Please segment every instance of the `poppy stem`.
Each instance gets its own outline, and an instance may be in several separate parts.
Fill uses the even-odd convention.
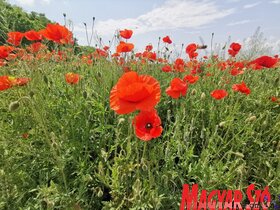
[[[95,17],[93,17],[93,19],[91,31],[91,36],[89,41],[89,45],[91,45],[92,40],[94,32],[93,33],[94,29]]]
[[[160,55],[160,47],[161,37],[159,37],[157,49],[157,54]]]
[[[66,27],[67,22],[66,17],[66,13],[63,13],[64,21],[64,26]]]
[[[87,24],[85,22],[84,24],[86,32],[86,35],[88,46],[90,46],[88,34],[87,28]]]
[[[184,44],[182,42],[182,44],[179,56],[180,58],[182,56],[183,48],[184,48]]]
[[[146,151],[147,143],[145,141],[144,145],[142,157],[142,159],[144,159]]]
[[[214,33],[212,33],[211,38],[211,58],[213,55],[213,43]]]

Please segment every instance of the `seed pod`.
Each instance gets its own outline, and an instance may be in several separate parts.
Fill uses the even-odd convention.
[[[103,196],[103,192],[101,188],[99,187],[98,187],[94,190],[96,190],[97,197],[99,197],[99,198]]]
[[[43,79],[46,84],[48,84],[48,79],[46,75],[45,76],[44,74]]]
[[[9,111],[14,111],[19,108],[20,104],[19,105],[19,101],[13,101],[15,102],[11,102],[9,106]]]
[[[31,98],[36,94],[32,91],[30,91],[29,94],[29,95]]]
[[[256,120],[256,115],[255,117],[254,115],[250,117],[245,120],[245,122],[252,122]]]
[[[196,89],[193,89],[191,93],[191,95],[195,95],[197,93]]]
[[[86,93],[88,92],[84,91],[83,94],[84,99],[87,99],[88,94]]]
[[[201,94],[201,99],[205,99],[206,95],[204,92]]]
[[[226,123],[224,120],[223,122],[221,122],[219,123],[219,127],[225,127]]]
[[[276,86],[279,82],[279,78],[278,76],[275,80],[275,84]]]
[[[123,123],[124,121],[125,123],[125,119],[124,118],[120,118],[118,121],[118,125]]]

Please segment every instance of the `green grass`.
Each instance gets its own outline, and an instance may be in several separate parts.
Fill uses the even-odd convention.
[[[145,64],[140,71],[139,65],[134,68],[140,74],[148,74],[154,76],[160,83],[162,91],[161,101],[156,107],[161,118],[164,131],[160,138],[145,143],[135,136],[131,122],[135,113],[127,115],[117,115],[110,109],[109,102],[110,91],[122,73],[121,67],[105,60],[97,60],[91,67],[85,64],[73,65],[73,61],[81,62],[74,55],[69,62],[37,61],[30,63],[21,61],[16,65],[1,67],[1,75],[26,76],[33,79],[27,86],[14,88],[0,92],[0,208],[9,210],[18,209],[76,209],[179,209],[183,184],[199,184],[200,189],[241,189],[244,193],[249,183],[255,183],[258,189],[264,189],[268,184],[271,195],[280,194],[280,106],[268,100],[270,96],[280,94],[280,68],[258,71],[249,70],[243,75],[231,77],[228,72],[219,70],[213,66],[205,70],[214,74],[210,77],[203,76],[196,84],[190,86],[186,97],[174,101],[164,93],[173,77],[186,75],[182,73],[165,73],[160,71],[160,64]],[[248,96],[231,91],[232,84],[241,82],[243,79],[253,92]],[[72,86],[65,82],[63,75],[68,72],[77,72],[83,77],[78,85]],[[218,88],[228,89],[229,97],[219,101],[214,100],[210,95],[211,91]],[[9,104],[19,100],[20,107],[13,111],[9,111]],[[231,78],[230,84],[221,84],[223,75]],[[28,139],[23,139],[22,134],[28,132],[30,135]]]

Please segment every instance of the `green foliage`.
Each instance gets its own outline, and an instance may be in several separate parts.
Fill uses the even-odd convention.
[[[143,142],[135,137],[131,123],[133,115],[117,115],[109,108],[109,97],[111,89],[123,71],[119,66],[104,60],[97,60],[93,66],[82,64],[73,67],[72,62],[80,62],[77,56],[69,57],[70,62],[36,61],[28,64],[22,61],[16,66],[1,67],[2,74],[31,77],[32,81],[25,87],[19,87],[0,92],[0,209],[130,209],[178,209],[181,197],[182,184],[198,183],[201,189],[240,189],[244,191],[250,183],[255,183],[260,190],[269,185],[271,194],[275,195],[280,192],[280,166],[279,162],[280,152],[280,106],[270,102],[268,98],[279,93],[279,68],[261,71],[254,71],[233,78],[227,87],[230,93],[230,97],[217,102],[208,94],[214,89],[220,87],[220,79],[229,73],[217,69],[214,64],[208,70],[215,76],[202,78],[197,84],[190,86],[186,97],[178,100],[171,100],[164,92],[170,80],[176,76],[183,76],[179,73],[169,74],[160,71],[160,66],[156,64],[145,64],[141,71],[137,68],[141,74],[150,74],[160,81],[162,92],[162,99],[157,109],[163,123],[164,131],[162,136],[149,142]],[[231,91],[231,85],[244,79],[253,91],[248,97]],[[74,87],[64,82],[64,74],[70,71],[76,72],[83,76],[80,83]],[[19,100],[19,107],[11,112],[9,108],[10,104]],[[26,139],[22,139],[22,134],[28,132],[30,136]]]
[[[75,45],[76,47],[74,49],[75,54],[89,55],[90,54],[94,52],[95,50],[95,48],[90,46],[78,46],[76,43]],[[76,40],[75,40],[76,42],[78,41]]]

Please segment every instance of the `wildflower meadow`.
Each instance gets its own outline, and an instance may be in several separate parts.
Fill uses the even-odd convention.
[[[74,42],[73,34],[67,27],[57,23],[49,23],[42,30],[16,31],[7,32],[7,40],[0,48],[0,209],[14,210],[55,209],[71,210],[92,209],[136,209],[161,209],[166,210],[179,209],[182,201],[183,184],[198,184],[200,189],[211,191],[216,189],[225,190],[239,190],[246,192],[247,187],[253,183],[256,189],[263,189],[268,185],[272,200],[277,200],[280,190],[280,63],[278,55],[261,55],[248,60],[238,55],[244,46],[237,42],[230,42],[224,50],[226,57],[213,53],[205,55],[204,51],[207,46],[186,42],[179,56],[172,54],[172,44],[175,40],[167,35],[159,39],[159,47],[148,44],[144,50],[136,51],[136,44],[130,41],[135,31],[128,29],[119,29],[116,34],[117,44],[107,45],[99,44],[93,50],[83,51]],[[249,200],[243,199],[242,204],[247,204]]]

